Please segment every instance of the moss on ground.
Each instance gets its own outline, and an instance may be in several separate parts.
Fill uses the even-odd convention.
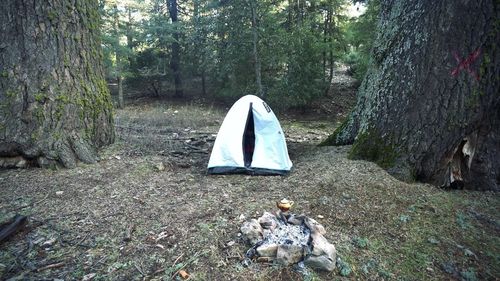
[[[349,122],[349,118],[346,118],[339,127],[336,128],[334,132],[323,141],[318,145],[320,146],[329,146],[338,144],[338,137],[346,128]]]
[[[369,130],[360,134],[359,134],[352,147],[347,158],[352,159],[361,159],[371,161],[377,163],[381,167],[386,169],[394,166],[395,162],[399,155],[397,148],[392,145],[388,143],[387,139],[382,138],[379,133],[374,130]]]

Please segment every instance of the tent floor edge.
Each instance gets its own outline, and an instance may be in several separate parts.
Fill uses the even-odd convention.
[[[208,168],[208,174],[241,174],[256,175],[269,176],[274,175],[279,176],[283,176],[287,175],[290,171],[291,170],[278,170],[274,169],[256,168],[236,167],[232,167],[229,166],[225,167],[212,167]]]

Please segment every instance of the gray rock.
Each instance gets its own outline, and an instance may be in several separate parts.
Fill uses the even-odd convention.
[[[315,256],[327,255],[332,261],[336,261],[336,250],[334,246],[335,245],[330,244],[324,236],[318,233],[311,233],[312,242],[311,240],[312,251],[311,254]]]
[[[264,212],[264,213],[258,220],[262,228],[271,230],[272,231],[275,229],[278,224],[277,217],[272,214],[268,212]]]
[[[336,264],[335,260],[330,259],[327,255],[323,255],[319,256],[309,255],[311,256],[306,257],[304,261],[304,264],[309,267],[318,270],[332,271],[336,268],[335,262]]]
[[[257,220],[255,219],[251,219],[251,220],[244,223],[243,224],[240,229],[244,239],[245,239],[252,245],[253,245],[263,238],[263,230],[261,226]]]
[[[322,235],[326,234],[326,231],[324,227],[315,220],[311,218],[306,218],[304,221],[304,222],[311,232],[311,234],[318,233]]]
[[[270,243],[272,244],[264,244],[258,247],[257,250],[258,255],[262,257],[274,257],[277,255],[278,245],[274,243]]]
[[[331,200],[326,196],[323,196],[319,198],[318,201],[321,205],[329,205]]]
[[[280,264],[285,265],[289,265],[294,264],[298,262],[302,259],[304,250],[301,246],[297,245],[292,245],[282,244],[284,245],[279,245],[277,251],[277,257],[276,261]]]
[[[312,268],[321,270],[332,271],[335,269],[336,259],[336,250],[334,246],[328,242],[326,238],[321,234],[319,232],[311,233],[312,242],[311,240],[312,250],[310,255],[305,258],[304,263],[308,266]]]
[[[298,215],[292,214],[287,220],[288,223],[295,225],[301,225],[304,221],[307,218],[303,215]]]

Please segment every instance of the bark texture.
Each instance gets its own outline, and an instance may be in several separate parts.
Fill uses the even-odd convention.
[[[179,41],[180,41],[180,33],[178,25],[179,21],[178,15],[178,11],[179,13],[177,0],[167,0],[169,14],[173,24],[175,30],[173,34],[173,41],[171,46],[172,50],[170,63],[170,67],[174,76],[175,93],[174,96],[179,98],[183,96],[183,90],[181,68],[181,49]]]
[[[259,28],[257,18],[257,1],[251,0],[249,4],[251,11],[252,19],[251,24],[252,22],[252,42],[253,50],[254,66],[256,81],[257,91],[256,95],[263,98],[264,96],[264,92],[262,83],[261,72],[261,63],[258,50],[258,45],[259,41],[258,30]]]
[[[353,144],[350,155],[354,159],[365,159],[376,162],[398,178],[405,180],[419,180],[441,186],[455,185],[473,189],[500,189],[500,99],[499,88],[500,78],[499,34],[500,26],[498,1],[486,0],[471,1],[461,0],[454,1],[394,0],[382,1],[378,35],[372,52],[373,58],[372,64],[358,92],[358,99],[356,107],[344,124],[327,140],[324,144]]]
[[[0,33],[2,37],[0,44],[0,167],[10,159],[22,159],[24,164],[9,163],[20,166],[32,163],[42,166],[51,166],[60,163],[66,167],[74,167],[78,161],[93,163],[97,158],[96,149],[113,142],[114,134],[111,98],[105,81],[101,64],[102,56],[100,43],[98,6],[96,0],[49,0],[45,1],[25,0],[7,0],[2,2],[0,13]]]

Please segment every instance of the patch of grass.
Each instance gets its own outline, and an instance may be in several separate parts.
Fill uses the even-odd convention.
[[[399,216],[399,220],[404,223],[406,223],[410,221],[411,217],[408,215],[403,214]]]
[[[352,271],[352,265],[347,262],[341,259],[341,260],[337,262],[337,265],[339,269],[339,274],[344,277],[347,277],[351,275]]]
[[[381,167],[386,169],[394,166],[396,160],[399,156],[399,153],[396,148],[390,144],[387,137],[382,138],[378,132],[372,130],[359,134],[356,139],[349,153],[348,157],[351,159],[362,159],[374,162],[378,164]]]
[[[467,223],[466,215],[460,211],[458,211],[456,217],[456,223],[463,229],[467,229],[469,226],[468,221]]]
[[[461,272],[460,274],[463,279],[467,281],[474,281],[478,280],[477,277],[476,270],[473,268],[469,268],[466,270]]]
[[[353,239],[353,243],[356,247],[361,248],[367,248],[369,245],[369,240],[366,238],[358,237],[354,237]]]

